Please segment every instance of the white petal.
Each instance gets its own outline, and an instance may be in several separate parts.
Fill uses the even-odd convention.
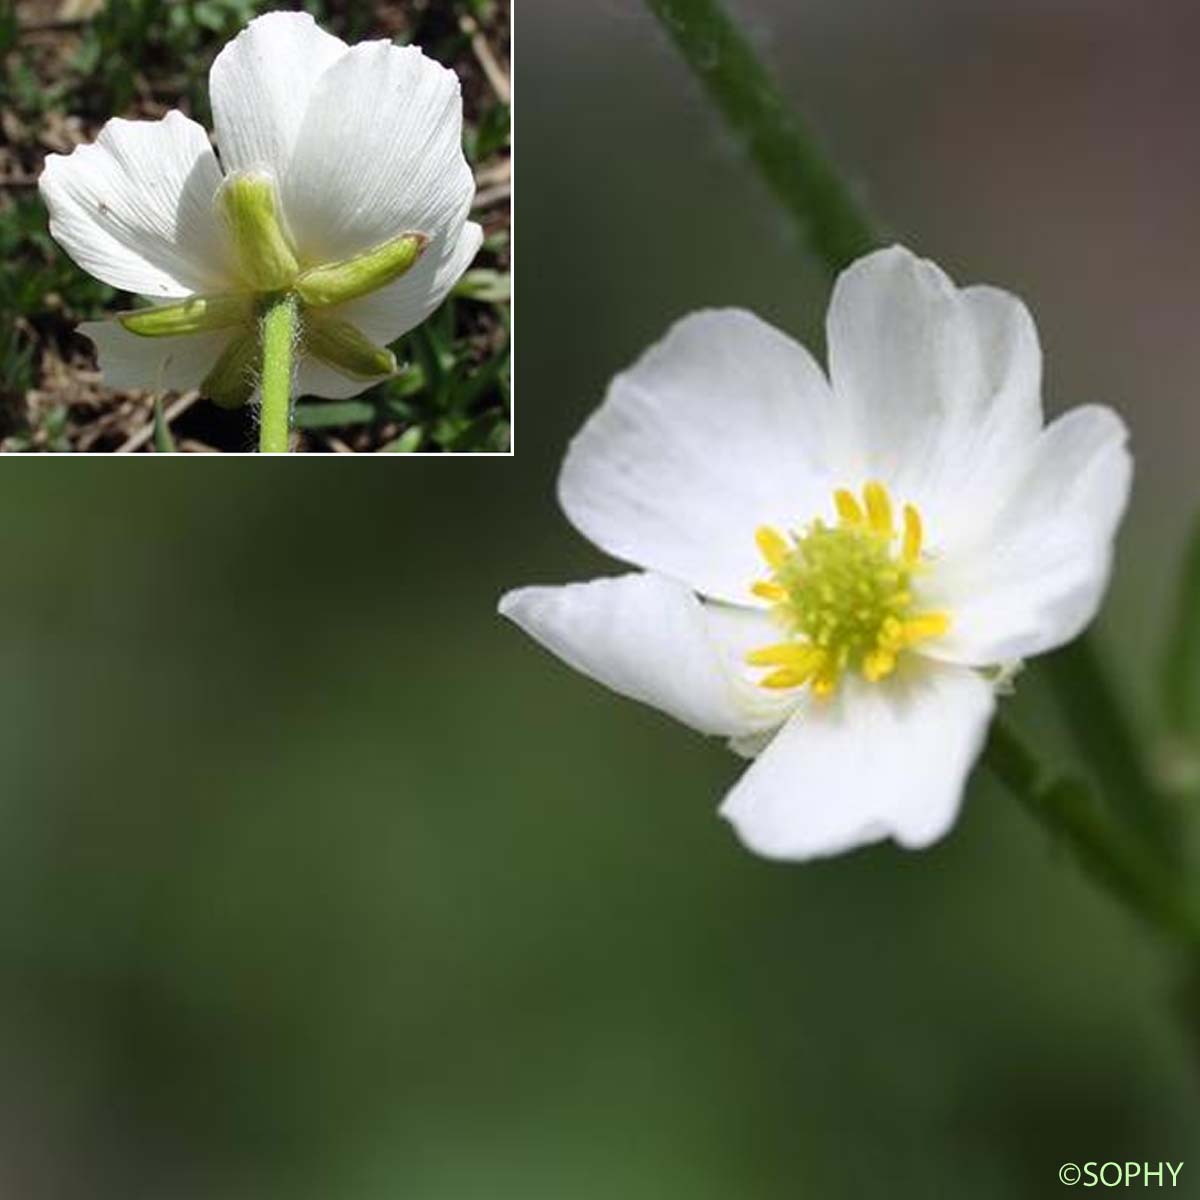
[[[217,141],[225,171],[230,172],[256,166],[269,168],[279,182],[286,176],[293,149],[312,94],[321,74],[348,51],[345,43],[320,29],[308,13],[271,13],[255,19],[215,57],[210,74],[210,92]]]
[[[743,737],[781,721],[780,698],[769,696],[749,683],[735,658],[738,639],[772,640],[764,614],[709,613],[689,588],[658,575],[638,573],[557,587],[525,587],[502,597],[498,610],[571,666],[622,695],[652,705],[702,733]],[[745,624],[763,621],[763,637],[757,637]]]
[[[748,848],[767,857],[800,860],[836,854],[889,837],[908,848],[924,847],[944,836],[955,820],[968,774],[982,747],[995,704],[992,688],[981,676],[965,668],[918,664],[878,685],[851,680],[830,700],[807,699],[724,800],[721,810]]]
[[[1108,581],[1115,532],[1128,500],[1132,469],[1125,426],[1114,412],[1098,405],[1075,408],[1045,429],[1007,496],[1000,497],[990,521],[981,523],[977,540],[938,568],[930,581],[929,601],[950,613],[952,624],[948,636],[920,646],[930,656],[977,665],[998,664],[1044,652],[1073,639],[1094,617]]]
[[[441,235],[429,245],[419,261],[410,271],[389,286],[344,304],[331,307],[328,312],[352,323],[377,344],[385,346],[423,321],[441,303],[476,255],[483,240],[483,231],[479,225],[468,222],[456,237]]]
[[[358,44],[328,69],[317,83],[297,141],[291,167],[283,183],[283,207],[302,259],[313,264],[349,257],[409,230],[456,237],[469,211],[475,184],[461,149],[462,106],[457,76],[414,48],[378,41]]]
[[[765,572],[754,543],[755,527],[765,523],[794,528],[831,508],[831,481],[821,475],[830,398],[822,373],[805,349],[749,313],[735,310],[702,311],[681,320],[629,370],[613,380],[605,400],[572,442],[559,480],[560,501],[573,524],[591,540],[616,557],[684,580],[706,595],[742,604],[748,600],[750,584]]]
[[[107,387],[117,390],[184,391],[199,386],[237,331],[226,329],[173,337],[143,337],[128,332],[116,321],[81,323],[78,330],[93,341],[97,347],[101,372]]]
[[[48,155],[38,186],[50,214],[50,234],[84,270],[115,287],[152,297],[178,297],[197,292],[220,291],[231,277],[228,242],[212,211],[212,200],[221,180],[220,170],[203,128],[174,110],[157,122],[112,119],[103,127],[94,144],[78,146],[70,155]]]
[[[898,500],[916,502],[925,517],[930,536],[943,546],[953,546],[978,508],[976,498],[1011,477],[1013,466],[1033,443],[1041,427],[1041,355],[1034,323],[1024,305],[1013,295],[988,287],[957,288],[937,266],[897,246],[858,259],[837,280],[827,319],[830,377],[838,404],[839,428],[837,457],[844,473],[859,483],[878,478],[892,488]]]
[[[294,389],[295,397],[313,396],[330,399],[343,399],[352,397],[376,385],[380,379],[354,379],[313,358],[306,356],[301,358],[297,369]]]

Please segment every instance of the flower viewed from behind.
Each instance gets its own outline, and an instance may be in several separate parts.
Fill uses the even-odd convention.
[[[50,234],[82,268],[110,285],[146,297],[154,305],[79,327],[97,344],[103,376],[113,388],[199,389],[219,403],[234,407],[252,396],[260,367],[259,317],[266,305],[284,295],[296,298],[299,329],[297,393],[347,398],[394,372],[396,363],[386,345],[423,320],[442,300],[479,250],[481,228],[467,221],[475,185],[461,148],[462,107],[457,76],[413,48],[380,41],[348,46],[301,13],[274,13],[256,19],[217,55],[209,78],[220,164],[202,127],[175,110],[158,121],[109,120],[93,144],[47,158],[39,187],[50,214]]]
[[[948,832],[994,711],[997,686],[1019,661],[1070,641],[1093,619],[1108,579],[1115,531],[1127,501],[1131,474],[1125,426],[1107,407],[1080,406],[1043,428],[1040,349],[1032,318],[1017,297],[990,287],[957,288],[937,266],[897,246],[859,259],[837,279],[827,319],[828,379],[805,349],[745,311],[704,311],[685,318],[614,383],[570,447],[559,482],[560,503],[580,532],[640,571],[561,587],[528,587],[506,594],[500,610],[573,667],[631,698],[649,703],[754,760],[720,808],[748,847],[767,856],[802,860],[890,838],[907,847],[925,847]]]

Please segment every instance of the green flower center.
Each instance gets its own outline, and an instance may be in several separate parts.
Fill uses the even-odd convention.
[[[921,568],[922,523],[914,506],[905,505],[901,532],[893,524],[891,500],[882,484],[871,482],[862,491],[862,504],[849,490],[838,490],[834,497],[840,520],[833,527],[818,519],[788,539],[770,527],[761,527],[755,536],[772,576],[753,585],[753,594],[769,601],[789,640],[751,652],[746,659],[752,666],[773,668],[760,682],[763,687],[785,689],[810,683],[817,696],[831,695],[845,671],[854,671],[873,683],[894,672],[900,654],[915,643],[945,634],[950,622],[947,613],[916,611],[911,581]]]

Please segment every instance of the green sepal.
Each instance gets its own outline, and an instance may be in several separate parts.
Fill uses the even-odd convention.
[[[305,352],[355,379],[375,379],[390,376],[396,372],[396,359],[391,351],[372,342],[352,324],[336,319],[317,316],[311,313],[306,315],[302,336]]]
[[[382,288],[404,275],[418,260],[428,245],[428,236],[410,231],[349,259],[319,266],[302,274],[296,282],[295,289],[305,304],[311,307],[324,307],[348,301]]]
[[[218,191],[216,204],[233,238],[239,270],[246,283],[256,291],[274,291],[287,289],[300,271],[295,255],[282,229],[274,182],[266,173],[248,171],[229,176]]]
[[[245,294],[196,295],[182,301],[117,314],[117,319],[126,330],[137,335],[147,337],[179,336],[251,323],[254,315],[252,298]]]
[[[259,344],[256,332],[249,332],[232,339],[200,386],[200,392],[222,408],[236,409],[248,401],[256,385],[259,366]]]

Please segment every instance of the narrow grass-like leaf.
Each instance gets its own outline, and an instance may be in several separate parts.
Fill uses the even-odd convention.
[[[483,302],[502,303],[509,301],[511,291],[511,278],[509,274],[489,269],[468,270],[454,287],[453,292],[456,296]]]
[[[176,453],[176,447],[164,415],[161,398],[156,396],[154,402],[153,433],[153,441],[155,452],[160,453]]]
[[[414,425],[409,428],[396,439],[382,447],[379,452],[394,453],[413,453],[420,449],[423,438],[423,431],[421,427]]]
[[[378,419],[378,412],[374,404],[361,400],[323,402],[304,402],[294,405],[293,424],[295,428],[310,430],[369,423]]]

